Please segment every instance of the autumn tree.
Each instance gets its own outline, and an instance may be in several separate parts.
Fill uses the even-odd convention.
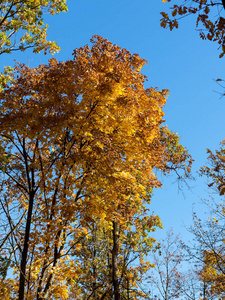
[[[16,275],[13,291],[18,300],[31,299],[67,299],[71,288],[68,278],[77,279],[82,271],[79,264],[69,256],[80,247],[81,240],[88,234],[88,224],[91,219],[99,219],[99,225],[105,222],[114,223],[117,228],[124,226],[122,230],[128,230],[128,225],[134,221],[134,216],[149,199],[149,192],[161,185],[154,172],[159,169],[166,173],[180,169],[184,171],[184,176],[189,176],[191,161],[189,154],[179,143],[179,137],[163,125],[163,107],[166,101],[167,90],[159,91],[153,88],[144,89],[145,76],[139,72],[146,61],[98,36],[92,39],[92,48],[87,46],[74,50],[74,59],[63,63],[51,58],[48,65],[43,65],[32,69],[20,64],[16,68],[15,81],[6,87],[0,95],[1,102],[0,119],[0,143],[2,184],[1,189],[1,198],[6,208],[5,219],[13,229],[10,242],[14,248],[14,271]],[[114,285],[114,299],[120,299],[120,292]],[[115,270],[117,277],[120,270]]]
[[[187,17],[190,15],[196,15],[196,27],[199,32],[201,39],[206,40],[213,41],[219,44],[219,47],[221,52],[220,57],[223,57],[225,53],[225,18],[223,17],[225,4],[224,0],[185,0],[181,2],[174,0],[162,0],[162,2],[175,2],[175,4],[170,7],[170,15],[166,12],[162,12],[161,26],[166,29],[168,26],[171,31],[175,28],[178,28],[180,19]]]

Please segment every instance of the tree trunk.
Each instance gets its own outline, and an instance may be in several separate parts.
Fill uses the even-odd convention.
[[[119,242],[118,225],[115,220],[114,222],[113,220],[113,240],[112,259],[112,279],[114,294],[114,299],[116,300],[120,300],[119,282],[118,277],[118,258]]]
[[[30,232],[31,228],[32,217],[34,202],[35,193],[34,184],[35,186],[34,179],[34,171],[33,169],[29,170],[28,156],[26,151],[25,138],[23,138],[23,156],[25,164],[25,168],[26,172],[27,182],[29,193],[29,203],[27,215],[26,226],[25,231],[24,242],[20,266],[20,274],[19,285],[18,300],[24,300],[25,289],[26,277],[26,272],[27,260],[29,245]],[[38,144],[38,139],[36,142],[36,147]]]
[[[34,200],[34,194],[33,191],[30,195],[29,207],[28,209],[26,226],[24,242],[20,267],[20,274],[19,287],[18,300],[24,300],[25,286],[26,276],[26,272],[27,258],[29,245],[30,229],[31,225],[32,215]]]
[[[129,293],[130,289],[129,282],[129,278],[127,278],[127,300],[130,300],[130,291]]]

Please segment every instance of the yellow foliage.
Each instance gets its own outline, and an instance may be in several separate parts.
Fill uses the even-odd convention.
[[[188,173],[191,161],[187,151],[180,145],[178,136],[170,132],[168,128],[162,126],[164,114],[163,110],[168,92],[144,88],[145,76],[139,71],[146,62],[137,55],[110,43],[101,37],[96,36],[91,40],[93,47],[86,46],[74,51],[74,59],[66,62],[58,62],[54,59],[50,60],[48,65],[43,65],[32,69],[20,64],[16,67],[17,73],[13,84],[0,93],[1,100],[0,123],[1,169],[5,176],[4,185],[4,200],[18,204],[20,214],[24,211],[31,212],[32,218],[24,217],[23,230],[16,230],[15,235],[20,244],[21,249],[26,246],[28,255],[24,249],[22,256],[25,257],[26,269],[23,264],[16,270],[21,279],[24,273],[29,280],[29,284],[33,289],[28,291],[29,297],[49,294],[55,299],[66,299],[69,287],[67,281],[78,273],[81,268],[78,262],[72,276],[68,275],[69,255],[73,251],[82,251],[82,240],[89,232],[88,226],[99,218],[101,224],[107,224],[116,219],[124,231],[128,229],[135,214],[142,212],[145,202],[149,201],[149,191],[161,185],[154,172],[158,169],[166,172],[179,168]],[[161,222],[156,218],[146,221],[146,228],[150,229]],[[25,223],[30,242],[23,245]]]

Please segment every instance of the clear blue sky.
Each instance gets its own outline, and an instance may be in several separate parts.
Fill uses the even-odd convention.
[[[166,231],[173,226],[175,232],[181,232],[184,237],[188,236],[183,226],[190,226],[192,218],[192,203],[196,202],[196,209],[202,215],[204,208],[200,203],[200,198],[207,195],[206,179],[199,179],[195,172],[206,163],[206,148],[217,149],[224,136],[225,120],[224,116],[225,98],[220,99],[220,95],[213,91],[223,91],[213,80],[219,78],[224,78],[224,59],[219,59],[218,45],[200,39],[195,29],[195,21],[191,18],[182,19],[179,29],[171,32],[160,27],[160,11],[167,10],[169,5],[161,3],[161,0],[84,0],[80,1],[68,0],[69,12],[53,16],[46,15],[46,21],[49,25],[48,39],[57,41],[61,48],[60,53],[54,56],[59,60],[71,59],[73,50],[89,43],[91,36],[96,34],[104,37],[133,53],[139,53],[141,57],[148,60],[148,65],[143,68],[143,72],[149,77],[145,87],[153,87],[166,88],[170,90],[170,95],[165,110],[165,117],[168,127],[180,135],[182,144],[188,148],[195,161],[193,168],[193,175],[197,177],[195,182],[189,182],[192,190],[188,190],[184,185],[183,193],[179,192],[173,177],[163,179],[163,187],[155,192],[151,207],[161,218]],[[13,65],[13,59],[33,66],[47,62],[51,55],[34,55],[30,50],[23,53],[14,53],[10,55],[1,55],[0,60],[1,67],[5,65]],[[161,231],[157,233],[159,237],[164,235]]]

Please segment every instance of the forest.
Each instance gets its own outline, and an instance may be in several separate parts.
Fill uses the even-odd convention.
[[[72,57],[59,57],[68,35],[72,39],[72,28],[64,30],[65,21],[52,21],[62,15],[72,23],[77,7],[77,15],[84,19],[94,15],[91,6],[85,11],[79,10],[79,5],[74,2],[63,0],[1,0],[0,5],[0,236],[0,299],[11,300],[66,300],[129,300],[133,299],[154,300],[221,300],[225,298],[225,139],[216,140],[216,146],[210,142],[214,137],[208,130],[205,140],[207,144],[205,164],[199,162],[192,148],[200,145],[200,134],[196,136],[198,140],[189,146],[181,135],[179,126],[167,121],[167,103],[170,97],[170,87],[152,87],[152,77],[145,74],[149,62],[139,54],[125,48],[126,42],[112,42],[97,32],[93,32],[86,44],[73,48]],[[186,37],[182,23],[188,22],[189,31],[195,31],[195,38],[211,51],[211,44],[216,45],[214,56],[218,55],[220,65],[225,53],[225,2],[218,0],[157,0],[159,4],[157,37],[161,42],[163,34],[173,38],[176,30]],[[176,187],[184,196],[198,180],[205,180],[200,189],[207,189],[206,196],[200,197],[201,209],[186,212],[192,221],[185,228],[189,241],[184,232],[180,233],[177,227],[175,212],[171,215],[170,228],[164,225],[167,221],[160,211],[170,214],[162,199],[158,198],[159,213],[154,205],[158,191],[165,189],[164,196],[171,206],[176,204],[176,192],[169,196],[171,178]],[[210,104],[212,115],[206,118],[207,126],[213,126],[213,132],[223,132],[223,124],[215,128],[223,107],[214,117],[213,108]],[[224,101],[225,82],[219,71],[213,84],[220,88],[220,102]],[[114,18],[118,15],[100,0],[94,3],[99,10],[105,5]],[[78,28],[82,32],[95,26],[90,19],[85,26]],[[38,57],[40,62],[25,61],[26,52],[30,58]],[[162,50],[169,53],[169,39]],[[166,53],[166,60],[172,62],[175,58]],[[177,214],[184,217],[185,206]],[[201,124],[201,116],[196,103],[198,118]],[[199,128],[192,121],[189,128]],[[182,99],[179,100],[174,106],[182,105]],[[204,71],[198,70],[205,81]],[[57,35],[61,41],[61,45],[57,45]],[[82,5],[93,5],[93,0]],[[194,202],[184,197],[183,202]],[[214,101],[218,101],[218,95],[214,95]],[[58,25],[62,28],[62,32],[56,29]],[[119,40],[119,31],[114,31]],[[47,36],[48,26],[52,30]]]

